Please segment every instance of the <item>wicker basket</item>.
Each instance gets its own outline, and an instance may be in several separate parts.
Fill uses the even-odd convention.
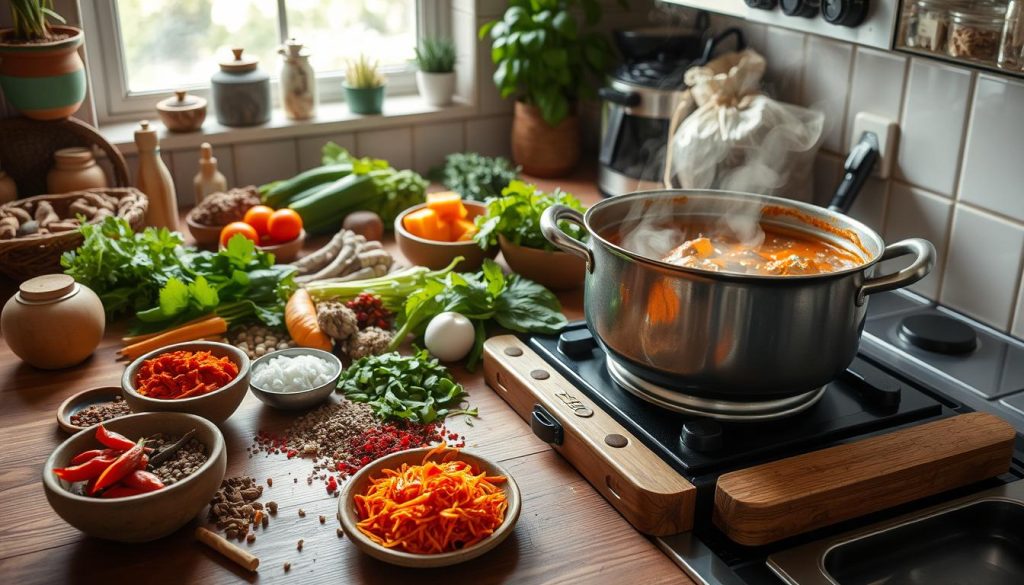
[[[62,272],[59,259],[63,253],[77,248],[84,240],[78,229],[66,232],[26,236],[0,241],[0,272],[18,282],[43,274]],[[143,193],[133,188],[88,189],[117,199],[117,210],[115,216],[126,219],[135,232],[142,228],[149,200]],[[0,213],[11,207],[33,210],[38,202],[47,200],[61,217],[66,217],[71,203],[82,195],[82,191],[56,195],[42,195],[13,201],[0,207]]]

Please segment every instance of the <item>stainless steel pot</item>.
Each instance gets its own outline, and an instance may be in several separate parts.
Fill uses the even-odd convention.
[[[663,190],[636,193],[602,201],[582,214],[563,206],[552,206],[543,214],[541,225],[546,238],[561,249],[586,259],[585,318],[592,332],[611,358],[610,371],[614,379],[643,397],[671,409],[704,414],[725,413],[718,418],[769,417],[807,407],[820,396],[822,388],[853,362],[864,323],[869,295],[908,286],[927,275],[934,263],[935,248],[923,239],[909,239],[887,246],[876,232],[850,217],[815,206],[770,196],[716,191]],[[804,231],[866,257],[863,265],[836,273],[802,276],[770,276],[717,273],[685,268],[642,256],[615,243],[616,233],[641,214],[672,220],[707,222],[750,207],[784,211],[761,215],[760,223]],[[873,276],[880,261],[910,255],[913,263],[896,273]],[[580,242],[557,228],[558,221],[576,222],[589,232],[588,243]]]

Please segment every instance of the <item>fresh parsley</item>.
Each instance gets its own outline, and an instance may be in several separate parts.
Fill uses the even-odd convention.
[[[474,239],[480,246],[486,249],[498,244],[498,236],[502,235],[514,244],[526,247],[553,251],[557,249],[544,236],[540,228],[540,218],[544,211],[552,205],[561,204],[581,212],[585,209],[573,195],[557,189],[550,194],[542,192],[534,185],[519,181],[513,181],[502,192],[502,197],[489,200],[486,213],[475,220],[479,230]],[[562,221],[559,226],[565,233],[577,239],[586,239],[582,227]]]
[[[510,183],[518,178],[520,167],[514,165],[507,159],[500,157],[491,158],[472,152],[465,153],[453,153],[446,156],[444,167],[431,170],[430,178],[444,184],[447,188],[460,194],[464,199],[482,201],[500,196],[502,192]]]
[[[462,386],[454,380],[446,368],[424,350],[420,350],[410,356],[403,356],[395,352],[361,358],[344,370],[339,381],[338,391],[343,392],[350,401],[369,404],[379,419],[402,419],[417,423],[430,423],[457,414],[476,416],[478,410],[459,408],[468,396]]]

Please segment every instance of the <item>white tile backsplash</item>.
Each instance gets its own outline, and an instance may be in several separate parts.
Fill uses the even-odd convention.
[[[1020,279],[1022,255],[1024,251],[1024,227],[963,205],[958,205],[955,212],[940,301],[1003,330],[1008,329],[1016,301],[1015,294]]]
[[[825,125],[822,148],[834,152],[841,153],[847,151],[842,142],[850,77],[853,48],[850,44],[811,35],[807,40],[806,55],[802,76],[803,97],[801,103],[825,114]]]
[[[865,112],[899,121],[903,99],[907,65],[907,58],[896,54],[858,47],[855,54],[843,142],[848,145],[857,138],[852,136],[854,119],[858,113]]]
[[[965,70],[915,57],[911,64],[902,124],[903,132],[897,163],[897,175],[909,182],[937,193],[949,196],[953,194],[957,175],[972,74]]]
[[[876,231],[882,231],[885,220],[889,186],[889,182],[873,177],[867,180],[850,208],[849,215],[862,222]]]
[[[1007,216],[1019,221],[1024,221],[1024,83],[1008,81],[990,76],[981,76],[977,83],[965,151],[959,199]]]
[[[407,169],[413,167],[413,156],[412,131],[411,127],[401,127],[388,129],[359,132],[356,137],[358,148],[358,155],[362,157],[371,157],[385,159],[396,169]]]
[[[465,151],[464,134],[464,124],[460,121],[450,123],[421,125],[413,128],[413,139],[415,158],[415,170],[422,174],[428,173],[431,169],[443,165],[446,154]]]
[[[775,28],[767,28],[765,50],[768,55],[765,82],[769,95],[782,101],[794,103],[799,103],[802,92],[801,88],[803,65],[805,61],[805,45],[806,35],[785,29]]]
[[[236,186],[259,185],[272,181],[293,176],[298,173],[296,145],[296,141],[291,139],[282,141],[247,143],[234,145]]]
[[[351,153],[358,155],[355,134],[348,132],[300,138],[298,142],[298,157],[300,170],[306,170],[322,165],[322,150],[324,145],[329,142],[334,142]]]
[[[934,268],[928,276],[909,288],[929,298],[937,298],[944,269],[949,227],[953,204],[951,200],[899,182],[893,182],[890,189],[888,208],[883,236],[887,244],[914,237],[924,238],[934,245],[938,255]],[[895,260],[883,264],[883,270],[888,271],[907,265],[906,261]]]

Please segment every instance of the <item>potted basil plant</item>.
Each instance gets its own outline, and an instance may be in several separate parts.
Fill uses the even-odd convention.
[[[451,103],[455,90],[455,75],[454,68],[456,60],[456,51],[454,43],[448,39],[438,38],[425,38],[415,50],[417,67],[416,80],[419,93],[427,105],[438,107],[447,105]]]
[[[544,237],[540,225],[541,216],[548,207],[559,203],[581,212],[585,211],[582,205],[573,195],[557,189],[549,194],[539,190],[536,186],[515,179],[502,192],[502,196],[488,200],[486,213],[474,219],[479,230],[473,239],[485,250],[495,245],[499,245],[507,264],[514,272],[554,290],[565,290],[575,288],[583,282],[586,268],[585,261],[579,257],[559,250]],[[561,221],[560,228],[575,239],[586,240],[586,234],[580,226]]]
[[[6,101],[27,117],[40,120],[52,120],[65,118],[75,113],[84,101],[87,84],[84,65],[78,53],[84,37],[81,29],[64,25],[64,19],[53,10],[53,0],[9,0],[13,27],[0,30],[0,84]],[[51,19],[62,24],[51,24]]]
[[[589,29],[599,22],[602,12],[600,0],[509,0],[509,5],[502,18],[483,25],[479,32],[480,38],[490,35],[492,42],[491,58],[496,67],[493,78],[502,98],[516,98],[512,132],[512,156],[526,174],[541,177],[562,177],[574,168],[580,157],[579,121],[577,111],[578,100],[593,93],[595,83],[603,77],[609,63],[610,47],[604,34]],[[579,20],[577,8],[583,9],[583,24]]]
[[[343,85],[346,99],[351,113],[364,114],[381,114],[383,105],[385,88],[385,79],[379,70],[379,65],[377,61],[372,61],[364,54],[360,54],[358,58],[348,61],[345,78]]]

